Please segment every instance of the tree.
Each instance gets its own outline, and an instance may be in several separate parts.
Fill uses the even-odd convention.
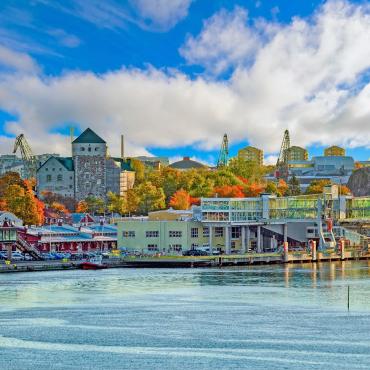
[[[54,201],[50,206],[49,208],[60,214],[69,214],[69,210],[64,206],[64,204]]]
[[[298,179],[297,179],[295,175],[294,175],[289,179],[288,184],[288,188],[287,195],[296,196],[301,194],[300,183]]]
[[[138,194],[137,196],[136,188],[134,189],[129,189],[126,194],[126,202],[127,212],[130,213],[135,213],[138,211],[140,200]]]
[[[185,190],[183,189],[179,189],[181,190],[176,191],[170,200],[169,205],[173,208],[177,210],[187,210],[190,208],[191,202],[191,197],[189,193]]]
[[[226,185],[222,186],[216,187],[214,189],[214,195],[219,197],[226,198],[241,198],[245,197],[245,195],[243,191],[243,186],[241,185]]]
[[[107,202],[107,207],[110,212],[118,213],[118,214],[122,215],[122,214],[126,213],[127,209],[126,199],[123,197],[119,195],[112,192],[108,192],[107,197],[108,201]]]
[[[328,179],[323,179],[321,180],[313,180],[307,188],[306,190],[306,194],[319,194],[323,193],[323,188],[331,184],[331,181]]]
[[[32,190],[26,189],[16,184],[14,185],[9,185],[6,190],[4,196],[4,200],[6,204],[6,210],[13,213],[18,217],[23,220],[26,225],[38,225],[44,223],[44,204],[34,196]]]
[[[86,201],[79,201],[77,204],[76,208],[76,212],[79,213],[84,213],[88,212],[88,205]]]
[[[87,211],[94,214],[96,213],[100,213],[100,214],[105,212],[105,203],[103,199],[92,196],[90,196],[86,198],[85,201],[87,205]]]
[[[165,196],[164,192],[162,188],[158,188],[151,183],[150,181],[146,181],[141,184],[136,188],[134,190],[137,197],[139,201],[137,210],[142,214],[147,214],[148,212],[165,208]]]
[[[248,184],[248,185],[244,187],[245,196],[248,197],[258,197],[261,193],[265,191],[265,185],[260,183],[252,182],[254,183]]]
[[[277,186],[278,197],[279,196],[285,196],[288,191],[289,188],[288,185],[285,180],[281,179],[279,179]]]
[[[130,164],[133,169],[134,169],[135,173],[135,182],[139,183],[138,184],[144,181],[145,179],[145,166],[140,160],[133,158],[130,159]]]
[[[253,161],[249,161],[241,157],[238,156],[231,159],[229,165],[229,169],[234,175],[242,177],[250,181],[255,182],[261,182],[264,172],[263,166],[261,166],[257,163]]]

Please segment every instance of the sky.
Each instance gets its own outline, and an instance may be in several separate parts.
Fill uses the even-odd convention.
[[[367,1],[321,0],[115,0],[2,0],[0,4],[0,154],[11,153],[16,135],[24,133],[34,153],[59,153],[66,156],[70,155],[70,126],[79,134],[89,126],[107,141],[112,155],[119,155],[121,134],[125,135],[126,156],[149,155],[168,156],[172,161],[188,155],[207,164],[216,164],[224,132],[228,134],[231,156],[248,144],[264,149],[266,163],[276,162],[285,128],[290,130],[291,144],[307,147],[310,156],[321,155],[327,145],[342,145],[356,160],[367,160],[370,155],[370,5]]]

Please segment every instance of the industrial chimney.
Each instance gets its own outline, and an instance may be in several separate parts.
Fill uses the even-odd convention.
[[[124,159],[124,135],[121,135],[121,158]]]

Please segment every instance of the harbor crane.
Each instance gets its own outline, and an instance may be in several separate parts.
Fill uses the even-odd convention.
[[[225,133],[223,137],[222,143],[217,164],[217,168],[226,167],[228,164],[229,147],[228,146],[228,137],[226,133]]]
[[[285,130],[281,147],[279,156],[277,161],[276,168],[275,177],[279,179],[284,179],[285,181],[288,179],[289,173],[289,162],[288,164],[289,159],[290,147],[290,138],[289,131]]]
[[[16,137],[16,138],[13,151],[13,154],[15,154],[19,148],[21,155],[22,159],[25,169],[25,177],[30,179],[31,178],[36,178],[37,164],[37,160],[31,149],[31,148],[26,139],[24,135],[25,134],[21,134]]]

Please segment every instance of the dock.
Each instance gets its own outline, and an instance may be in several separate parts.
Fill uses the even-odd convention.
[[[339,253],[335,250],[319,251],[313,255],[304,251],[290,251],[287,253],[250,253],[238,255],[200,256],[194,257],[172,256],[145,257],[135,256],[103,260],[103,263],[109,268],[195,268],[216,267],[220,268],[230,266],[262,265],[273,264],[302,263],[326,262],[342,260],[351,260],[370,259],[370,251],[359,248],[347,248],[343,253]],[[81,261],[74,261],[65,260],[61,261],[16,261],[5,263],[5,261],[0,261],[0,273],[23,272],[65,270],[69,270],[78,269]]]

